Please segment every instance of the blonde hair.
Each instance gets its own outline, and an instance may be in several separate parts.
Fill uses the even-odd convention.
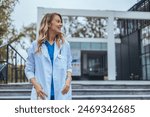
[[[38,41],[38,47],[36,52],[41,52],[41,47],[43,42],[47,39],[48,39],[49,35],[49,25],[52,21],[55,15],[58,15],[60,17],[61,21],[62,24],[62,16],[58,13],[50,13],[52,14],[48,13],[43,17],[43,18],[40,24],[39,32]],[[55,39],[57,40],[55,40],[58,47],[60,47],[60,41],[61,39],[63,44],[64,42],[63,33],[59,35],[56,35]]]

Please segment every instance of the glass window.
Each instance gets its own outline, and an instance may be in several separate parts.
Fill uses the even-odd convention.
[[[149,27],[150,29],[149,25],[148,27],[143,28],[141,34],[142,35],[141,38],[141,44],[142,58],[143,72],[143,79],[150,80],[150,48],[149,33]]]
[[[142,59],[142,65],[143,65],[147,64],[145,62],[145,56],[143,54]]]
[[[101,50],[107,50],[107,44],[105,43],[101,43]]]
[[[80,51],[80,42],[70,42],[71,49],[79,49]]]
[[[91,43],[91,49],[94,50],[100,50],[100,43]]]
[[[81,43],[81,49],[84,50],[90,50],[91,48],[90,47],[90,43],[86,42],[82,42],[84,43]]]
[[[144,80],[148,79],[146,77],[146,67],[144,65],[142,70],[143,72],[142,76],[143,74],[143,80]]]
[[[147,75],[149,81],[150,79],[150,65],[147,65]]]
[[[150,54],[147,54],[146,57],[146,63],[149,64],[150,64]]]

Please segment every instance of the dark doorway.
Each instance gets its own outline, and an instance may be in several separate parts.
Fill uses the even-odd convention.
[[[107,52],[105,51],[81,51],[81,80],[104,80],[104,76],[107,76]]]

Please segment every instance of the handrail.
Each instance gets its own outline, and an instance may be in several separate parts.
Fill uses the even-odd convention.
[[[18,53],[18,51],[10,44],[6,44],[2,46],[0,46],[0,49],[4,47],[6,47],[4,51],[6,52],[6,57],[2,59],[4,59],[5,60],[0,60],[0,63],[4,63],[5,64],[5,68],[3,65],[3,69],[0,69],[0,72],[4,80],[4,83],[21,82],[27,82],[27,79],[24,72],[25,64],[26,61],[20,53]],[[2,83],[1,81],[0,79],[0,83]],[[12,56],[11,58],[9,57]],[[5,79],[4,77],[5,75]]]
[[[26,60],[22,57],[23,56],[19,54],[14,47],[11,46],[13,45],[8,44],[8,46],[9,46],[22,58],[25,62]]]
[[[3,70],[6,65],[5,63],[0,69],[0,72]]]

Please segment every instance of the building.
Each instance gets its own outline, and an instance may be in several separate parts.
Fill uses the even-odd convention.
[[[121,31],[120,36],[121,40],[121,44],[117,45],[117,62],[118,60],[117,69],[117,79],[120,80],[150,80],[150,20],[142,20],[122,19],[124,20],[119,20],[118,23]],[[141,0],[128,10],[129,11],[139,11],[150,12],[150,0]]]
[[[144,35],[148,35],[143,32],[144,28],[142,23],[149,20],[149,13],[141,12],[132,12],[131,8],[128,12],[106,11],[94,11],[86,10],[58,9],[44,8],[38,7],[38,28],[42,17],[45,13],[58,12],[62,14],[64,22],[66,27],[64,30],[68,37],[67,37],[70,43],[72,51],[73,61],[72,63],[73,67],[73,79],[82,80],[86,79],[87,80],[142,80],[146,80],[150,79],[148,68],[150,66],[147,64],[142,64],[142,60],[144,61],[143,57],[147,56],[147,52],[145,56],[141,53],[142,47],[140,41]],[[146,58],[146,62],[150,61],[149,54]],[[143,48],[144,50],[150,47],[146,44]],[[69,29],[69,26],[72,26],[73,30]],[[141,4],[141,0],[140,2],[135,5]],[[85,21],[90,23],[87,25]],[[146,74],[143,72],[146,72],[147,76],[143,76]],[[91,22],[95,22],[92,25]],[[140,29],[137,28],[139,25]],[[140,23],[137,22],[140,21]]]

